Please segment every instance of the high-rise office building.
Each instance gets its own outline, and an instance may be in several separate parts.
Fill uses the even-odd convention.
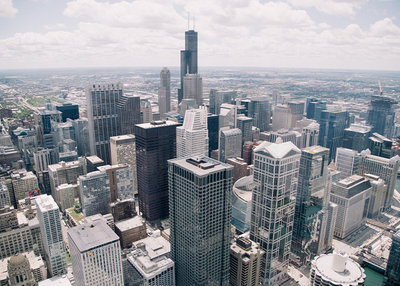
[[[104,171],[95,171],[79,177],[79,186],[80,200],[82,208],[83,213],[86,217],[91,216],[96,214],[100,214],[104,215],[108,213],[108,205],[111,201],[110,187],[110,183],[108,174]]]
[[[358,172],[359,175],[370,174],[376,175],[383,179],[387,185],[387,191],[385,195],[384,201],[383,210],[389,211],[391,207],[396,182],[397,178],[397,173],[400,166],[400,157],[396,155],[396,156],[389,159],[371,155],[368,149],[361,152],[360,155],[359,169]]]
[[[371,126],[362,125],[358,124],[351,124],[350,127],[345,129],[342,147],[354,150],[358,152],[360,152],[365,149],[369,148],[369,138],[371,135]]]
[[[103,220],[99,219],[76,227],[68,229],[68,239],[71,256],[72,268],[73,268],[75,284],[76,286],[103,285],[123,286],[124,284],[122,269],[121,252],[119,238]]]
[[[39,221],[41,234],[44,248],[46,262],[51,276],[56,276],[66,273],[67,263],[65,248],[61,226],[61,221],[58,207],[53,198],[47,195],[40,195],[35,198],[35,202],[37,211],[37,216]]]
[[[140,113],[141,118],[140,122],[143,123],[148,123],[153,121],[153,115],[151,105],[148,99],[141,99],[140,104]]]
[[[190,30],[185,32],[185,50],[181,50],[181,70],[180,74],[181,84],[180,89],[178,89],[178,103],[180,103],[184,97],[184,77],[188,74],[198,74],[198,38],[197,34],[194,30]]]
[[[56,110],[60,111],[62,116],[62,122],[66,122],[67,120],[68,119],[75,120],[79,118],[79,106],[78,104],[74,104],[70,102],[66,102],[68,103],[63,103],[63,105],[56,105]]]
[[[155,122],[135,125],[135,131],[137,159],[138,192],[139,198],[139,209],[145,219],[152,221],[168,216],[168,165],[167,160],[171,159],[176,157],[176,128],[182,124],[172,121],[153,121]]]
[[[175,262],[176,272],[176,285],[229,285],[229,259],[232,185],[232,166],[225,164],[204,156],[200,155],[191,157],[180,158],[169,160],[169,183],[170,225],[171,258]]]
[[[219,121],[219,129],[223,128],[223,127],[236,128],[237,122],[237,110],[238,106],[236,105],[224,103],[220,106]]]
[[[7,285],[20,286],[20,285],[27,286],[36,286],[37,284],[31,270],[30,264],[26,256],[22,254],[15,253],[9,260],[7,266],[7,271],[9,278],[9,284],[7,280],[3,285]]]
[[[325,235],[327,224],[328,207],[330,190],[327,184],[328,176],[328,167],[329,149],[318,146],[312,146],[301,150],[301,154],[298,183],[297,191],[292,242],[292,251],[296,256],[300,258],[300,264],[311,260],[313,256],[318,254],[326,250],[325,241]]]
[[[263,284],[268,286],[277,285],[285,278],[289,261],[296,198],[299,167],[301,152],[292,142],[274,143],[263,141],[254,151],[255,158],[254,173],[254,179],[255,187],[253,191],[251,224],[250,229],[250,239],[256,243],[260,243],[261,249],[266,252],[266,258],[263,281]]]
[[[319,122],[321,118],[321,113],[322,111],[327,109],[326,106],[326,101],[322,101],[314,100],[309,103],[306,111],[307,115],[306,117],[309,119],[313,119]]]
[[[368,212],[368,218],[374,218],[378,216],[382,211],[382,207],[384,203],[385,195],[387,192],[387,186],[383,180],[378,176],[370,174],[365,174],[364,177],[370,181],[372,189],[371,190],[371,195],[370,204]]]
[[[391,158],[392,144],[392,140],[389,139],[383,136],[376,132],[369,137],[369,151],[370,149],[372,155],[374,155],[386,158]]]
[[[195,99],[197,107],[200,107],[203,103],[203,98],[202,94],[203,90],[202,78],[201,78],[200,74],[187,74],[184,76],[183,93],[183,99]]]
[[[392,237],[392,243],[386,269],[384,278],[382,286],[389,286],[400,285],[400,231],[397,231]]]
[[[75,135],[75,139],[77,143],[77,150],[78,156],[88,156],[93,155],[90,151],[89,129],[88,119],[86,118],[80,118],[73,121]]]
[[[262,271],[264,259],[265,252],[259,248],[261,247],[247,238],[241,237],[236,240],[236,242],[231,245],[230,250],[230,284],[228,285],[234,286],[239,285],[243,286],[247,286],[260,285],[262,278]]]
[[[215,89],[211,89],[210,91],[209,98],[209,112],[213,114],[219,114],[220,112],[220,108],[221,104],[225,103],[232,104],[234,103],[234,99],[238,96],[237,91],[220,91]]]
[[[238,157],[241,157],[242,146],[241,141],[242,143],[242,135],[241,130],[237,128],[229,129],[229,127],[225,127],[220,129],[219,148],[219,161],[225,163],[226,159]]]
[[[336,151],[336,155],[335,164],[337,168],[338,171],[340,171],[340,178],[343,179],[349,177],[354,174],[358,173],[359,163],[360,159],[359,155],[357,151],[351,149],[341,148],[337,148]]]
[[[343,239],[358,228],[365,222],[367,218],[372,189],[370,181],[365,178],[358,175],[351,175],[353,176],[343,179],[336,183],[332,183],[330,198],[330,201],[338,205],[338,213],[335,228],[335,236]]]
[[[124,94],[120,98],[118,105],[118,111],[119,125],[120,129],[119,134],[123,135],[130,134],[134,133],[134,125],[141,123],[141,115],[140,117],[141,112],[140,97],[131,95]]]
[[[164,115],[171,110],[170,97],[171,97],[170,80],[170,73],[169,68],[165,67],[161,70],[160,75],[160,86],[158,90],[158,102],[161,119],[164,119]]]
[[[2,209],[5,205],[10,206],[11,206],[10,194],[8,189],[5,183],[4,182],[0,182],[0,209]]]
[[[276,131],[280,129],[291,129],[292,127],[292,117],[291,110],[289,106],[285,104],[280,104],[275,106],[273,114],[272,128],[275,132]]]
[[[233,187],[232,210],[232,225],[237,229],[235,230],[244,233],[250,230],[250,225],[251,210],[252,200],[252,194],[254,186],[253,181],[253,175],[247,176],[240,179],[235,183]]]
[[[372,132],[376,132],[388,138],[392,138],[394,134],[395,128],[395,121],[394,123],[395,115],[395,110],[394,106],[398,102],[388,97],[378,96],[372,96],[369,109],[368,108],[367,120],[367,124],[373,126]]]
[[[132,167],[127,164],[118,164],[113,166],[107,165],[98,167],[98,171],[103,171],[107,173],[109,177],[109,182],[111,197],[111,202],[115,202],[119,199],[121,201],[127,199],[134,198],[134,189],[133,174]]]
[[[18,201],[27,198],[25,197],[30,197],[35,191],[39,190],[38,181],[37,177],[31,172],[27,172],[26,171],[22,172],[17,172],[19,173],[14,172],[11,176],[13,189],[16,202],[18,203]]]
[[[120,121],[118,115],[119,110],[118,108],[118,104],[123,94],[123,83],[118,83],[116,84],[98,84],[88,85],[86,89],[87,117],[88,117],[89,133],[91,154],[95,154],[103,160],[107,164],[111,164],[109,141],[109,137],[120,135]]]
[[[213,114],[208,114],[207,119],[207,125],[209,140],[209,151],[208,155],[211,156],[211,152],[214,150],[218,149],[219,135],[219,115]]]
[[[334,158],[336,152],[336,148],[342,147],[344,135],[344,131],[348,126],[348,112],[344,111],[334,111],[332,112],[325,110],[321,112],[321,118],[319,122],[320,126],[318,146],[319,145],[330,149],[330,159]]]
[[[291,100],[288,104],[290,110],[292,122],[291,123],[291,128],[295,128],[297,125],[297,121],[299,121],[303,119],[304,115],[304,106],[305,106],[304,102],[292,101]]]
[[[297,146],[298,136],[299,133],[294,131],[290,131],[287,129],[281,129],[277,131],[275,131],[270,133],[269,137],[269,141],[271,142],[275,142],[279,137],[284,142],[291,142],[295,145]]]
[[[120,136],[110,137],[110,141],[111,159],[112,165],[123,164],[127,164],[131,166],[133,174],[134,194],[138,193],[137,177],[136,154],[136,148],[135,137],[132,133]]]
[[[237,122],[236,127],[242,131],[242,147],[246,141],[252,141],[252,131],[253,119],[249,117],[243,116],[237,118]]]
[[[184,157],[191,155],[198,154],[202,154],[208,157],[209,145],[209,140],[207,126],[207,113],[206,109],[191,109],[186,111],[183,126],[176,127],[176,138],[177,158]]]
[[[269,102],[267,98],[260,97],[258,98],[252,98],[250,103],[249,105],[248,116],[254,119],[254,126],[260,129],[261,132],[268,131],[270,127],[271,115],[271,107]]]

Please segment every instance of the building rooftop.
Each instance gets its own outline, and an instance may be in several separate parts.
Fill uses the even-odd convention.
[[[364,281],[366,276],[363,269],[361,268],[359,264],[348,258],[347,253],[341,253],[335,252],[327,255],[323,254],[315,258],[312,262],[312,267],[315,268],[317,275],[322,277],[323,280],[331,282],[336,285],[359,285],[358,283]]]
[[[35,256],[34,251],[29,251],[31,252],[27,252],[19,254],[18,257],[14,256],[2,259],[0,262],[0,282],[8,277],[8,270],[7,266],[8,262],[12,257],[13,259],[15,264],[15,258],[16,258],[21,262],[25,262],[25,257],[28,259],[30,266],[31,269],[37,269],[45,266],[44,261],[43,261],[41,256]]]
[[[288,156],[299,154],[301,153],[300,149],[297,147],[291,142],[277,143],[267,142],[263,141],[259,146],[257,146],[254,150],[255,153],[259,153],[272,157],[276,159],[281,159]]]
[[[212,172],[218,171],[229,168],[233,168],[233,166],[210,158],[203,155],[193,155],[191,156],[169,160],[169,162],[179,165],[183,168],[192,172],[199,176],[203,176],[208,174]]]
[[[137,249],[140,244],[144,244],[146,252],[147,252],[150,259],[153,259],[167,254],[170,253],[171,249],[170,243],[163,237],[157,233],[156,233],[152,236],[133,242],[133,244]]]
[[[148,129],[160,127],[171,126],[179,126],[182,124],[171,120],[167,120],[161,121],[161,120],[159,121],[155,121],[148,123],[137,124],[134,126],[140,127],[138,128]]]
[[[70,239],[72,239],[81,253],[100,246],[111,243],[115,241],[119,241],[119,238],[106,223],[102,220],[97,220],[72,228],[68,230],[68,235]]]
[[[327,148],[316,145],[314,146],[312,146],[302,149],[302,152],[313,154],[320,153],[320,152],[329,151],[329,149]]]
[[[43,212],[45,212],[51,210],[57,210],[59,209],[52,196],[46,195],[41,195],[34,198],[37,204],[39,209]]]
[[[143,220],[140,216],[136,216],[132,218],[131,218],[116,222],[115,225],[116,228],[123,232],[143,225]]]
[[[246,202],[250,202],[252,200],[253,186],[253,175],[249,176],[243,177],[235,182],[233,190],[237,197],[241,199]]]
[[[64,275],[62,276],[56,276],[42,281],[38,282],[38,286],[72,286],[72,285],[68,278]]]
[[[134,140],[135,138],[136,137],[132,134],[126,134],[128,135],[123,135],[110,137],[110,142],[117,142],[125,140]]]
[[[91,162],[93,164],[97,164],[105,162],[102,159],[95,155],[92,156],[90,156],[86,157],[86,160]]]

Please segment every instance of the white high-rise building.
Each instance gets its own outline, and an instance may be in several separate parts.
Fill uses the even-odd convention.
[[[261,249],[266,252],[265,268],[262,270],[264,274],[263,280],[263,284],[268,286],[277,285],[286,278],[291,245],[298,179],[301,151],[291,142],[279,143],[283,140],[277,140],[277,143],[265,142],[261,143],[254,151],[255,160],[254,169],[254,183],[255,187],[253,191],[252,212],[250,230],[250,239],[255,242],[260,244]]]
[[[242,143],[242,134],[241,130],[237,128],[229,129],[229,127],[224,127],[220,129],[219,144],[219,161],[225,163],[227,159],[232,158],[241,157]]]
[[[207,122],[207,111],[204,109],[191,109],[186,111],[183,126],[176,127],[177,158],[184,157],[196,154],[202,154],[206,156],[208,155],[209,139],[208,135]]]
[[[348,177],[356,173],[357,173],[359,165],[359,159],[358,152],[354,150],[343,148],[337,148],[336,151],[336,157],[335,164],[337,168],[337,170],[341,172],[340,174],[340,178],[343,179]]]
[[[57,276],[66,273],[67,264],[65,247],[62,233],[59,209],[52,196],[44,195],[40,195],[35,198],[35,202],[37,211],[37,216],[39,221],[41,234],[42,238],[47,266],[51,276]]]
[[[292,128],[292,115],[291,110],[289,106],[285,104],[283,104],[275,106],[273,114],[273,118],[272,125],[274,131],[276,131],[280,129],[288,129]]]
[[[229,127],[230,129],[238,127],[237,126],[237,112],[238,106],[232,104],[224,103],[220,105],[219,122],[219,129],[223,128],[224,127]]]
[[[97,220],[72,228],[68,230],[68,240],[70,249],[73,272],[76,286],[102,285],[123,286],[124,284],[122,269],[121,252],[119,238],[103,220]]]
[[[300,130],[302,136],[300,148],[306,148],[312,146],[318,145],[319,130],[320,126],[315,120],[309,119],[304,118],[304,119],[297,121],[297,127],[301,129]]]

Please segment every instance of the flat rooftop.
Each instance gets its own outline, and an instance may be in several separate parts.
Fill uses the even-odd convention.
[[[220,171],[225,169],[232,168],[233,170],[233,166],[210,158],[203,155],[194,155],[192,156],[168,160],[170,161],[168,162],[178,165],[183,168],[194,173],[195,175],[203,176],[216,171]]]
[[[143,225],[143,220],[140,216],[136,216],[132,218],[131,218],[116,222],[115,225],[115,227],[119,229],[121,231],[126,231],[134,228],[139,227]]]
[[[52,196],[46,195],[41,195],[34,198],[37,204],[39,209],[43,212],[45,212],[51,210],[57,210],[59,209]]]
[[[119,240],[119,238],[106,223],[102,220],[97,220],[69,229],[68,232],[69,239],[72,239],[75,244],[78,248],[81,253],[102,245],[105,245]]]
[[[159,127],[172,126],[177,125],[175,126],[180,126],[183,124],[174,121],[168,120],[164,121],[158,120],[160,121],[155,121],[148,123],[136,124],[135,126],[145,129],[157,128]]]

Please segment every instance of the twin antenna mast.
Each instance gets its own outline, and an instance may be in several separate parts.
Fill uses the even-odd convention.
[[[190,14],[188,11],[188,30],[190,30]],[[193,22],[193,30],[195,30],[195,17],[193,13],[193,20],[192,18]]]

